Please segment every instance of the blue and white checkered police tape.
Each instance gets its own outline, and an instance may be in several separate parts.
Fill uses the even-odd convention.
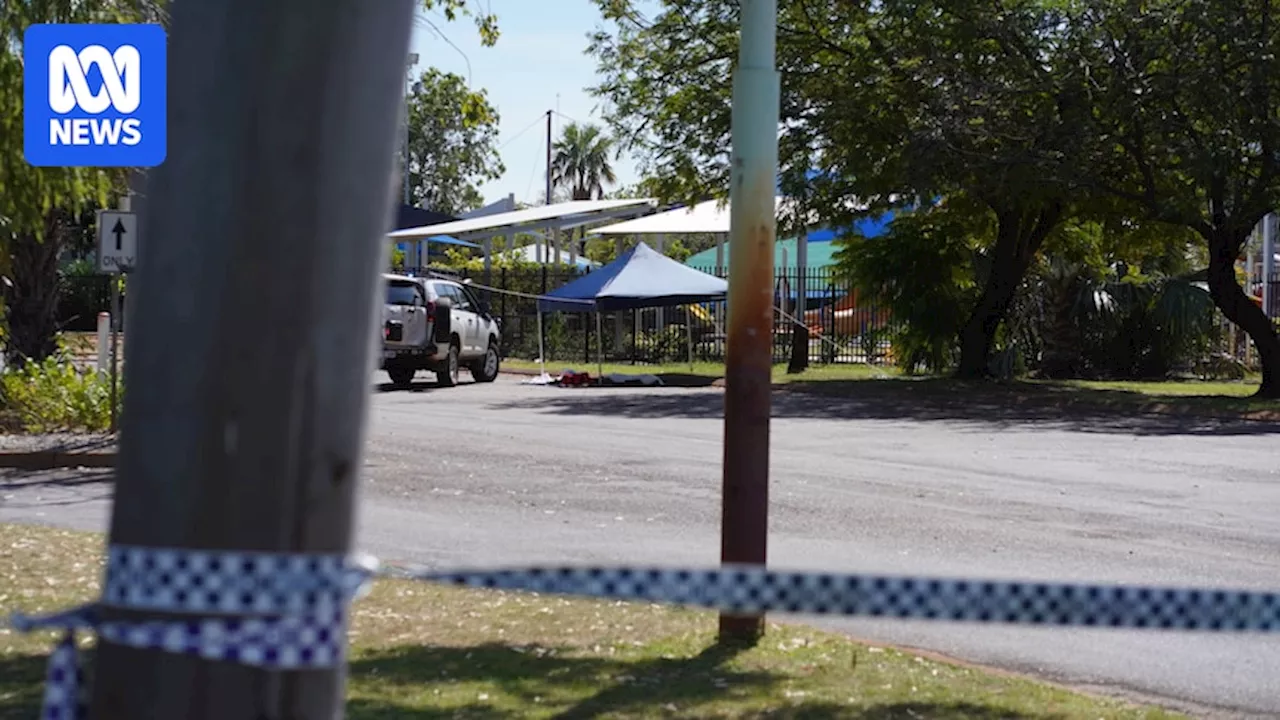
[[[85,709],[75,631],[93,628],[103,640],[135,648],[154,649],[276,670],[332,667],[344,658],[348,607],[378,575],[454,585],[699,606],[739,614],[774,612],[1018,624],[1224,632],[1275,632],[1280,629],[1280,593],[1208,588],[1169,588],[772,571],[752,566],[700,570],[649,568],[562,567],[435,572],[380,567],[370,558],[336,555],[304,555],[113,546],[110,550],[101,601],[45,617],[15,616],[13,625],[18,630],[59,629],[66,633],[50,657],[43,713],[48,720],[82,717]],[[181,618],[134,620],[104,619],[106,609],[152,612]]]
[[[346,640],[346,615],[349,604],[364,592],[377,567],[373,559],[340,555],[306,555],[114,546],[108,549],[106,573],[101,601],[43,617],[14,616],[12,623],[16,630],[57,629],[65,633],[49,658],[42,716],[48,720],[62,720],[87,716],[76,631],[91,628],[104,640],[129,647],[160,650],[276,670],[328,668],[341,661]],[[107,619],[104,610],[142,611],[175,616],[164,619],[129,620]]]

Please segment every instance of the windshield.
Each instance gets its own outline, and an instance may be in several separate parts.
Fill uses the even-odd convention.
[[[417,294],[414,283],[406,281],[390,281],[387,286],[387,290],[386,303],[390,305],[411,306],[417,304],[415,301]]]

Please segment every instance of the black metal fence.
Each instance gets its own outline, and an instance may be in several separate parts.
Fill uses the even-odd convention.
[[[725,353],[726,303],[710,303],[699,306],[652,308],[602,314],[600,318],[588,313],[548,313],[543,315],[543,352],[547,361],[588,365],[596,361],[597,343],[605,361],[639,364],[685,363],[691,358],[696,362],[721,362]],[[811,364],[860,363],[890,363],[893,359],[890,337],[895,329],[886,311],[873,307],[859,307],[849,282],[825,268],[810,269],[801,277],[795,269],[775,272],[774,362],[786,362],[792,353],[792,319],[798,316],[797,300],[802,289],[806,298],[804,321],[812,330],[809,346]],[[458,273],[478,285],[493,288],[481,291],[503,327],[503,356],[535,360],[540,353],[536,298],[584,274],[565,267],[546,267],[496,268],[487,275],[480,271]],[[56,314],[61,327],[67,331],[94,332],[98,313],[109,309],[109,278],[105,276],[65,276]],[[1270,279],[1270,317],[1280,318],[1280,274]],[[696,268],[726,278],[726,268]]]
[[[543,354],[548,361],[581,364],[595,363],[598,347],[605,361],[638,364],[682,363],[692,358],[695,362],[720,362],[725,356],[726,303],[709,303],[697,306],[650,308],[602,314],[599,319],[592,313],[547,313],[542,315]],[[891,361],[888,314],[874,308],[854,307],[850,284],[825,269],[810,269],[802,277],[794,270],[776,272],[774,299],[775,308],[774,360],[786,363],[792,348],[792,318],[799,317],[797,302],[802,286],[807,299],[804,320],[813,331],[809,344],[811,363],[878,363]],[[566,267],[496,268],[489,273],[461,271],[457,274],[491,290],[480,289],[491,310],[502,322],[504,357],[537,359],[540,352],[536,298],[584,274]],[[64,331],[90,332],[96,329],[96,315],[109,307],[109,279],[105,276],[66,276],[56,314]],[[720,277],[727,277],[727,268],[697,268]]]
[[[723,361],[725,349],[726,309],[724,302],[685,307],[661,307],[605,313],[598,318],[592,313],[547,313],[542,316],[543,353],[548,361],[594,364],[598,350],[605,361],[643,364]],[[855,306],[850,285],[826,269],[811,269],[802,276],[795,270],[776,272],[774,299],[775,309],[774,362],[786,362],[792,351],[793,318],[799,317],[797,299],[803,289],[806,300],[804,320],[813,331],[809,344],[811,363],[891,362],[888,313],[872,308]],[[565,268],[495,268],[487,276],[482,272],[461,272],[461,276],[484,288],[491,311],[502,321],[504,356],[531,360],[540,356],[536,297],[582,276],[583,272]],[[725,268],[696,268],[722,278],[728,274]]]

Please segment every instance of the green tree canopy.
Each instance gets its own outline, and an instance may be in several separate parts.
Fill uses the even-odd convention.
[[[165,3],[145,0],[27,0],[0,4],[0,31],[5,41],[0,51],[0,273],[9,281],[4,302],[5,353],[12,362],[28,358],[40,361],[56,349],[56,313],[59,296],[59,259],[66,240],[82,232],[86,211],[109,204],[128,190],[128,168],[34,167],[26,162],[23,145],[23,45],[26,28],[37,23],[112,23],[165,20]]]
[[[409,138],[409,176],[410,196],[413,204],[423,204],[436,211],[454,215],[484,205],[479,186],[482,182],[501,177],[505,169],[497,153],[498,114],[489,102],[484,91],[471,91],[461,76],[432,68],[425,71],[414,85],[408,104]]]
[[[129,168],[38,168],[27,164],[23,152],[23,38],[26,28],[35,23],[84,23],[167,22],[167,0],[10,0],[0,4],[0,32],[5,42],[0,51],[0,274],[12,281],[5,305],[6,351],[11,357],[41,357],[53,349],[60,252],[66,238],[83,234],[86,211],[112,203],[128,189]],[[491,46],[498,38],[496,19],[489,13],[470,13],[465,0],[420,0],[424,10],[438,10],[450,21],[461,15],[473,15],[483,43]]]
[[[991,267],[959,333],[961,374],[983,375],[996,332],[1041,244],[1084,200],[1071,166],[1084,161],[1082,132],[1088,107],[1056,50],[1064,41],[1065,10],[1054,0],[1005,0],[982,4],[958,0],[780,0],[777,61],[783,77],[779,155],[783,190],[803,199],[822,221],[841,228],[856,216],[962,194],[989,212],[995,228],[982,252]],[[589,45],[603,79],[594,91],[609,102],[608,119],[624,142],[639,155],[645,174],[655,178],[663,200],[727,195],[729,164],[730,74],[737,49],[738,4],[727,1],[662,0],[660,13],[645,19],[623,0],[596,0],[612,27],[595,32]]]
[[[35,167],[26,162],[23,146],[23,36],[29,25],[43,23],[102,23],[135,22],[139,19],[138,3],[133,0],[32,0],[0,3],[0,29],[6,41],[0,51],[0,243],[4,243],[5,275],[11,271],[7,266],[8,244],[22,234],[41,239],[49,228],[50,212],[56,209],[74,209],[89,201],[104,205],[125,187],[126,171],[122,169]]]
[[[439,10],[449,22],[455,21],[459,16],[471,16],[474,20],[482,45],[487,47],[496,44],[500,34],[497,19],[493,14],[487,12],[481,13],[474,13],[466,0],[421,0],[423,9],[428,10]]]
[[[1079,13],[1072,25],[1071,61],[1080,69],[1079,83],[1092,104],[1089,135],[1098,143],[1080,181],[1144,208],[1150,217],[1192,229],[1201,236],[1208,250],[1208,283],[1215,305],[1249,335],[1259,352],[1264,370],[1259,395],[1280,398],[1280,339],[1263,312],[1245,294],[1236,278],[1236,263],[1252,230],[1265,215],[1280,207],[1280,59],[1280,31],[1275,8],[1266,0],[1221,3],[1210,0],[1153,0],[1140,6],[1120,0],[1079,0]]]

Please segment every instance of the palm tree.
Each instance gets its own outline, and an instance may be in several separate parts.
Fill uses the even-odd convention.
[[[1041,373],[1047,377],[1106,377],[1124,379],[1163,377],[1197,363],[1212,351],[1216,311],[1198,273],[1130,275],[1127,269],[1092,270],[1078,263],[1054,259],[1045,270],[1041,287],[1046,312],[1042,329],[1043,348]]]
[[[587,200],[603,198],[604,186],[616,184],[616,176],[610,162],[610,155],[614,146],[612,138],[605,135],[598,126],[571,122],[563,128],[561,138],[553,144],[552,177],[554,186],[570,188],[572,200]]]

